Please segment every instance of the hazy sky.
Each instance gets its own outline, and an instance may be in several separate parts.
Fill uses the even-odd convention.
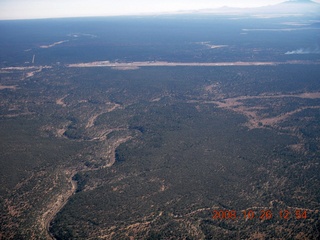
[[[285,1],[283,0],[0,0],[0,19],[22,19],[45,18],[67,17],[86,16],[108,16],[121,15],[140,14],[151,13],[172,12],[182,10],[194,10],[208,8],[212,8],[224,6],[239,7],[252,7],[276,4]],[[320,2],[320,0],[315,1]]]

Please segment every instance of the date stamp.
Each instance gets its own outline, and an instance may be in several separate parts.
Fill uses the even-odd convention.
[[[252,210],[251,209],[247,210],[238,211],[234,210],[213,210],[212,213],[212,218],[216,220],[229,220],[227,219],[233,220],[240,219],[251,220],[256,219],[265,220],[269,220],[275,218],[287,220],[292,219],[300,220],[309,218],[308,217],[307,210],[302,209],[298,209],[292,210],[285,209],[275,212],[269,209],[256,210]]]

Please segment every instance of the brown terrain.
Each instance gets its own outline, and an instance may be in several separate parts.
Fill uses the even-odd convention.
[[[115,153],[120,144],[125,143],[134,137],[126,132],[127,128],[97,128],[95,125],[97,118],[103,114],[108,113],[124,107],[117,103],[106,102],[104,106],[99,108],[94,109],[86,116],[82,120],[82,124],[90,137],[90,141],[96,141],[100,142],[103,150],[101,154],[106,163],[99,168],[91,167],[75,169],[77,168],[60,169],[60,171],[65,178],[65,182],[69,183],[69,189],[60,189],[61,191],[53,197],[51,201],[42,212],[38,220],[39,225],[48,239],[54,239],[49,230],[50,224],[57,214],[66,204],[70,198],[77,191],[77,182],[73,180],[74,175],[79,172],[94,171],[103,168],[111,167],[116,162]],[[264,104],[252,106],[246,105],[245,101],[254,99],[261,100],[294,98],[303,99],[320,99],[320,92],[312,92],[285,94],[266,93],[255,96],[251,96],[225,97],[219,90],[219,83],[208,85],[203,87],[205,93],[215,95],[211,99],[201,100],[190,100],[189,103],[208,104],[214,104],[223,109],[233,111],[244,115],[247,119],[246,125],[249,129],[270,127],[274,128],[278,128],[280,123],[286,120],[295,114],[307,109],[320,109],[320,106],[303,106],[291,111],[285,112],[273,117],[262,115],[258,111],[267,108]],[[213,63],[181,63],[157,62],[112,63],[106,61],[100,62],[73,64],[67,65],[70,67],[110,67],[119,70],[134,70],[140,67],[155,66],[250,66],[273,65],[284,64],[275,62],[247,62]],[[153,216],[153,221],[146,217],[146,221],[133,224],[125,227],[124,231],[129,231],[138,232],[144,229],[150,228],[151,223],[157,220],[162,214],[161,212],[158,216]],[[26,67],[4,68],[2,70],[7,71],[18,70],[29,71],[25,77],[31,77],[35,74],[41,72],[43,68],[50,68],[46,66],[44,67]],[[68,127],[69,123],[67,122],[60,126],[45,126],[43,129],[51,130],[56,133],[56,137],[63,137]],[[6,204],[9,211],[12,216],[19,216],[21,210],[7,199]],[[71,107],[64,100],[69,96],[67,94],[55,100],[55,103],[63,108]],[[110,228],[99,237],[103,239],[110,239],[114,234]],[[124,132],[126,133],[113,139],[107,139],[108,135],[117,132]],[[0,90],[7,89],[17,90],[17,85],[12,85],[6,86],[0,85]],[[302,143],[290,146],[297,151],[303,150]],[[206,208],[193,211],[189,215],[204,211],[211,210]],[[25,112],[13,115],[8,114],[4,117],[10,117],[28,114]],[[156,102],[161,100],[161,97],[150,99],[150,102]],[[202,235],[197,228],[189,230],[198,233],[194,235]],[[159,191],[163,191],[167,188],[163,182]],[[55,186],[57,179],[52,179],[52,185]],[[301,64],[301,62],[291,62],[288,64]],[[18,189],[25,183],[20,183],[16,188]],[[257,233],[255,237],[263,237]],[[195,107],[200,111],[200,106]],[[82,102],[86,103],[87,99]],[[32,174],[31,178],[35,177]],[[176,216],[177,220],[180,217]]]
[[[285,94],[273,95],[275,94],[267,95],[267,94],[259,96],[244,96],[233,98],[227,98],[222,100],[216,101],[208,101],[204,103],[210,103],[217,104],[221,108],[228,109],[240,113],[244,115],[248,118],[248,128],[258,128],[264,126],[274,126],[278,123],[285,120],[292,115],[306,109],[316,109],[320,108],[320,106],[301,107],[293,111],[281,114],[280,116],[270,118],[261,116],[258,115],[257,110],[263,109],[263,106],[258,106],[250,107],[246,106],[242,101],[250,99],[279,99],[291,97],[300,98],[312,99],[316,99],[320,98],[320,92],[309,92],[311,93],[291,94]]]

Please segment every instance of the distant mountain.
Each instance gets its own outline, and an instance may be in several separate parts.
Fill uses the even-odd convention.
[[[320,4],[317,3],[310,0],[290,0],[279,4],[271,6],[265,7],[260,8],[260,12],[263,12],[271,14],[302,14],[306,15],[313,14],[320,15]]]
[[[289,14],[313,14],[320,15],[320,4],[317,3],[309,0],[291,0],[272,6],[270,6],[270,8],[265,10],[269,10],[274,11],[278,13]]]
[[[290,0],[286,1],[282,3],[275,5],[273,6],[282,6],[286,5],[286,6],[288,5],[296,7],[302,7],[300,6],[310,7],[314,7],[318,6],[318,8],[320,4],[317,3],[313,1],[309,0]]]
[[[293,3],[291,2],[298,3],[311,3],[314,1],[308,0],[290,0],[285,2],[288,2]]]
[[[320,17],[320,4],[309,0],[289,0],[279,4],[266,6],[262,7],[252,8],[237,8],[223,7],[215,9],[203,9],[193,13],[205,13],[228,14],[250,14],[257,15],[255,14],[264,15],[315,15]]]

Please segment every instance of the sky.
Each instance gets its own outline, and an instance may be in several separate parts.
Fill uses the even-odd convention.
[[[276,4],[285,1],[283,0],[0,0],[0,20],[11,19],[29,19],[48,18],[71,17],[94,16],[107,16],[130,15],[151,14],[202,9],[215,8],[224,6],[233,7],[240,7],[242,8],[263,6]],[[315,0],[315,2],[320,2],[320,0]]]

